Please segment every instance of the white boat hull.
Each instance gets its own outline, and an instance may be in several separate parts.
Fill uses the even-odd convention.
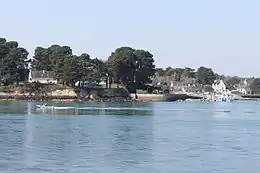
[[[39,109],[54,109],[54,106],[49,106],[41,105],[37,105],[35,106]]]

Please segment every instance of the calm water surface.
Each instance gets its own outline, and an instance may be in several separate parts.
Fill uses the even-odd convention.
[[[36,109],[37,102],[16,102],[0,102],[0,172],[29,173],[47,173],[54,172],[83,173],[87,172],[94,173],[122,173],[159,173],[188,173],[192,172],[201,173],[234,173],[257,172],[260,168],[260,102],[246,101],[242,102],[224,103],[183,102],[165,103],[48,103],[55,106],[55,110],[42,110]]]

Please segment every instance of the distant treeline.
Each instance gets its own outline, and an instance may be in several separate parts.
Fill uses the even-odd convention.
[[[177,68],[167,67],[166,69],[158,68],[156,70],[156,74],[157,76],[166,78],[170,76],[172,77],[170,78],[175,80],[173,81],[185,81],[185,79],[193,79],[199,84],[208,85],[212,85],[212,83],[216,80],[223,80],[223,81],[226,85],[228,89],[234,89],[234,86],[242,85],[246,82],[250,87],[255,88],[253,87],[258,88],[258,78],[250,77],[252,78],[245,78],[237,76],[229,76],[221,75],[213,71],[211,68],[201,67],[196,70],[188,67],[184,68]]]
[[[201,67],[196,70],[188,67],[184,68],[176,68],[168,67],[164,69],[155,67],[154,62],[154,57],[148,50],[136,49],[128,47],[122,47],[118,48],[105,60],[91,57],[88,53],[83,53],[80,55],[74,55],[71,47],[62,45],[52,45],[46,48],[40,47],[36,47],[33,57],[28,57],[29,53],[26,49],[19,46],[18,42],[14,41],[8,41],[4,38],[0,38],[0,82],[4,85],[20,84],[22,82],[27,81],[29,72],[28,68],[28,64],[31,63],[31,67],[36,70],[52,71],[59,83],[69,86],[73,86],[78,81],[94,80],[98,82],[105,78],[105,79],[110,78],[110,81],[120,82],[129,88],[144,88],[148,82],[150,83],[155,74],[161,76],[171,76],[174,80],[179,81],[183,78],[191,78],[195,79],[197,83],[205,85],[210,85],[217,79],[223,79],[231,86],[240,83],[243,78],[237,77],[226,77],[223,75],[219,75],[210,68],[206,67]],[[251,88],[256,90],[260,89],[260,79],[256,78],[251,78]]]

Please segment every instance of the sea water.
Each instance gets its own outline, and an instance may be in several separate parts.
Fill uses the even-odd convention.
[[[257,172],[260,168],[260,102],[254,101],[235,101],[231,103],[181,102],[143,103],[69,103],[47,102],[54,109],[37,109],[35,105],[43,103],[37,102],[14,101],[10,102],[0,102],[0,172],[27,173],[55,173],[59,172],[66,173],[123,173],[159,173],[191,173],[234,173]]]

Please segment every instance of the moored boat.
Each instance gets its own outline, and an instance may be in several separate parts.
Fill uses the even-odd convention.
[[[47,106],[47,104],[42,104],[44,105],[37,105],[35,106],[39,109],[54,109],[54,106]]]
[[[223,93],[220,95],[216,96],[216,102],[230,102],[234,101],[234,97],[231,97],[233,96],[229,93]]]

